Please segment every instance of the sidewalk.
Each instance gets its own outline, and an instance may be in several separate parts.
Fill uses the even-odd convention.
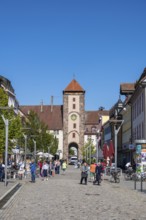
[[[3,220],[27,220],[25,219],[34,220],[80,220],[89,220],[87,219],[96,220],[126,220],[130,220],[134,219],[139,220],[146,220],[146,214],[143,207],[146,202],[146,194],[137,191],[132,189],[132,182],[126,182],[122,179],[120,184],[115,183],[111,183],[107,180],[103,180],[101,186],[93,185],[92,181],[85,185],[78,184],[80,183],[81,173],[79,169],[74,169],[74,167],[68,166],[67,170],[65,175],[55,175],[55,177],[51,178],[47,181],[42,181],[41,178],[37,178],[35,183],[31,183],[28,178],[24,183],[23,186],[13,197],[0,211],[0,219]],[[131,188],[127,188],[129,183]]]
[[[16,185],[20,183],[21,184],[25,184],[25,183],[30,181],[30,177],[26,177],[28,178],[23,178],[22,180],[16,179],[8,179],[8,183],[6,187],[4,182],[0,182],[0,201],[2,200],[4,196],[8,194]],[[130,180],[128,180],[128,181],[124,179],[124,175],[123,174],[120,178],[120,183],[117,183],[117,186],[127,189],[136,191],[142,193],[146,194],[146,182],[143,182],[142,187],[142,192],[141,189],[141,182],[139,181],[136,182],[136,190],[135,187],[135,182]],[[111,176],[105,175],[104,176],[104,180],[102,181],[106,181],[110,183],[110,184],[114,184],[113,183],[109,181],[110,177]]]
[[[30,180],[30,179],[29,175],[27,178],[23,178],[21,181],[19,178],[15,179],[11,178],[12,179],[7,179],[7,186],[5,186],[5,182],[0,182],[0,202],[12,189],[13,191],[13,188],[19,184],[24,184]]]
[[[118,185],[123,188],[127,188],[127,189],[136,191],[141,192],[146,194],[146,181],[143,181],[141,186],[141,181],[136,181],[136,186],[135,183],[133,180],[125,180],[123,173],[120,177],[120,183],[117,183],[117,187]],[[104,180],[106,181],[108,181],[111,182],[109,181],[110,177],[111,176],[106,175],[104,175]]]
[[[18,182],[16,179],[9,179],[8,182],[7,186],[5,186],[5,182],[0,182],[0,201],[1,199],[1,198],[13,188]]]

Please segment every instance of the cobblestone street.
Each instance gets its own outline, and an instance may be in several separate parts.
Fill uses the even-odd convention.
[[[145,209],[146,201],[146,194],[137,191],[125,186],[123,183],[118,184],[112,183],[106,180],[102,181],[101,186],[94,185],[90,182],[88,182],[88,185],[80,185],[80,170],[76,169],[72,166],[69,166],[65,175],[57,175],[53,178],[51,178],[47,181],[43,181],[39,178],[36,179],[36,183],[31,183],[28,179],[23,181],[22,187],[16,193],[4,207],[0,211],[0,220],[22,220],[26,219],[33,220],[86,220],[88,219],[95,220],[146,220],[146,213]]]

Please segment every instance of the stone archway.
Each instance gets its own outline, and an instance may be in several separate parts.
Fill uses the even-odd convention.
[[[69,144],[68,147],[68,159],[72,156],[77,156],[77,159],[79,157],[78,146],[78,144],[74,142],[73,142]],[[70,155],[70,150],[71,148],[73,152],[74,150],[74,155]]]

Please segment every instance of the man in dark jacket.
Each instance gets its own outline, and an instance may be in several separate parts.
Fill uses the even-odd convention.
[[[100,185],[101,179],[101,175],[103,171],[103,166],[102,168],[101,162],[99,162],[96,167],[95,171],[96,175],[96,181],[98,184],[99,185]]]
[[[1,160],[0,162],[0,181],[2,181],[3,183],[4,177],[4,166]]]

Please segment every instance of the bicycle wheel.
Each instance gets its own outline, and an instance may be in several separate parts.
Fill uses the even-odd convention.
[[[116,183],[120,183],[120,178],[118,176],[115,181]]]
[[[126,180],[130,180],[131,178],[132,177],[128,174],[124,174],[124,179]]]

